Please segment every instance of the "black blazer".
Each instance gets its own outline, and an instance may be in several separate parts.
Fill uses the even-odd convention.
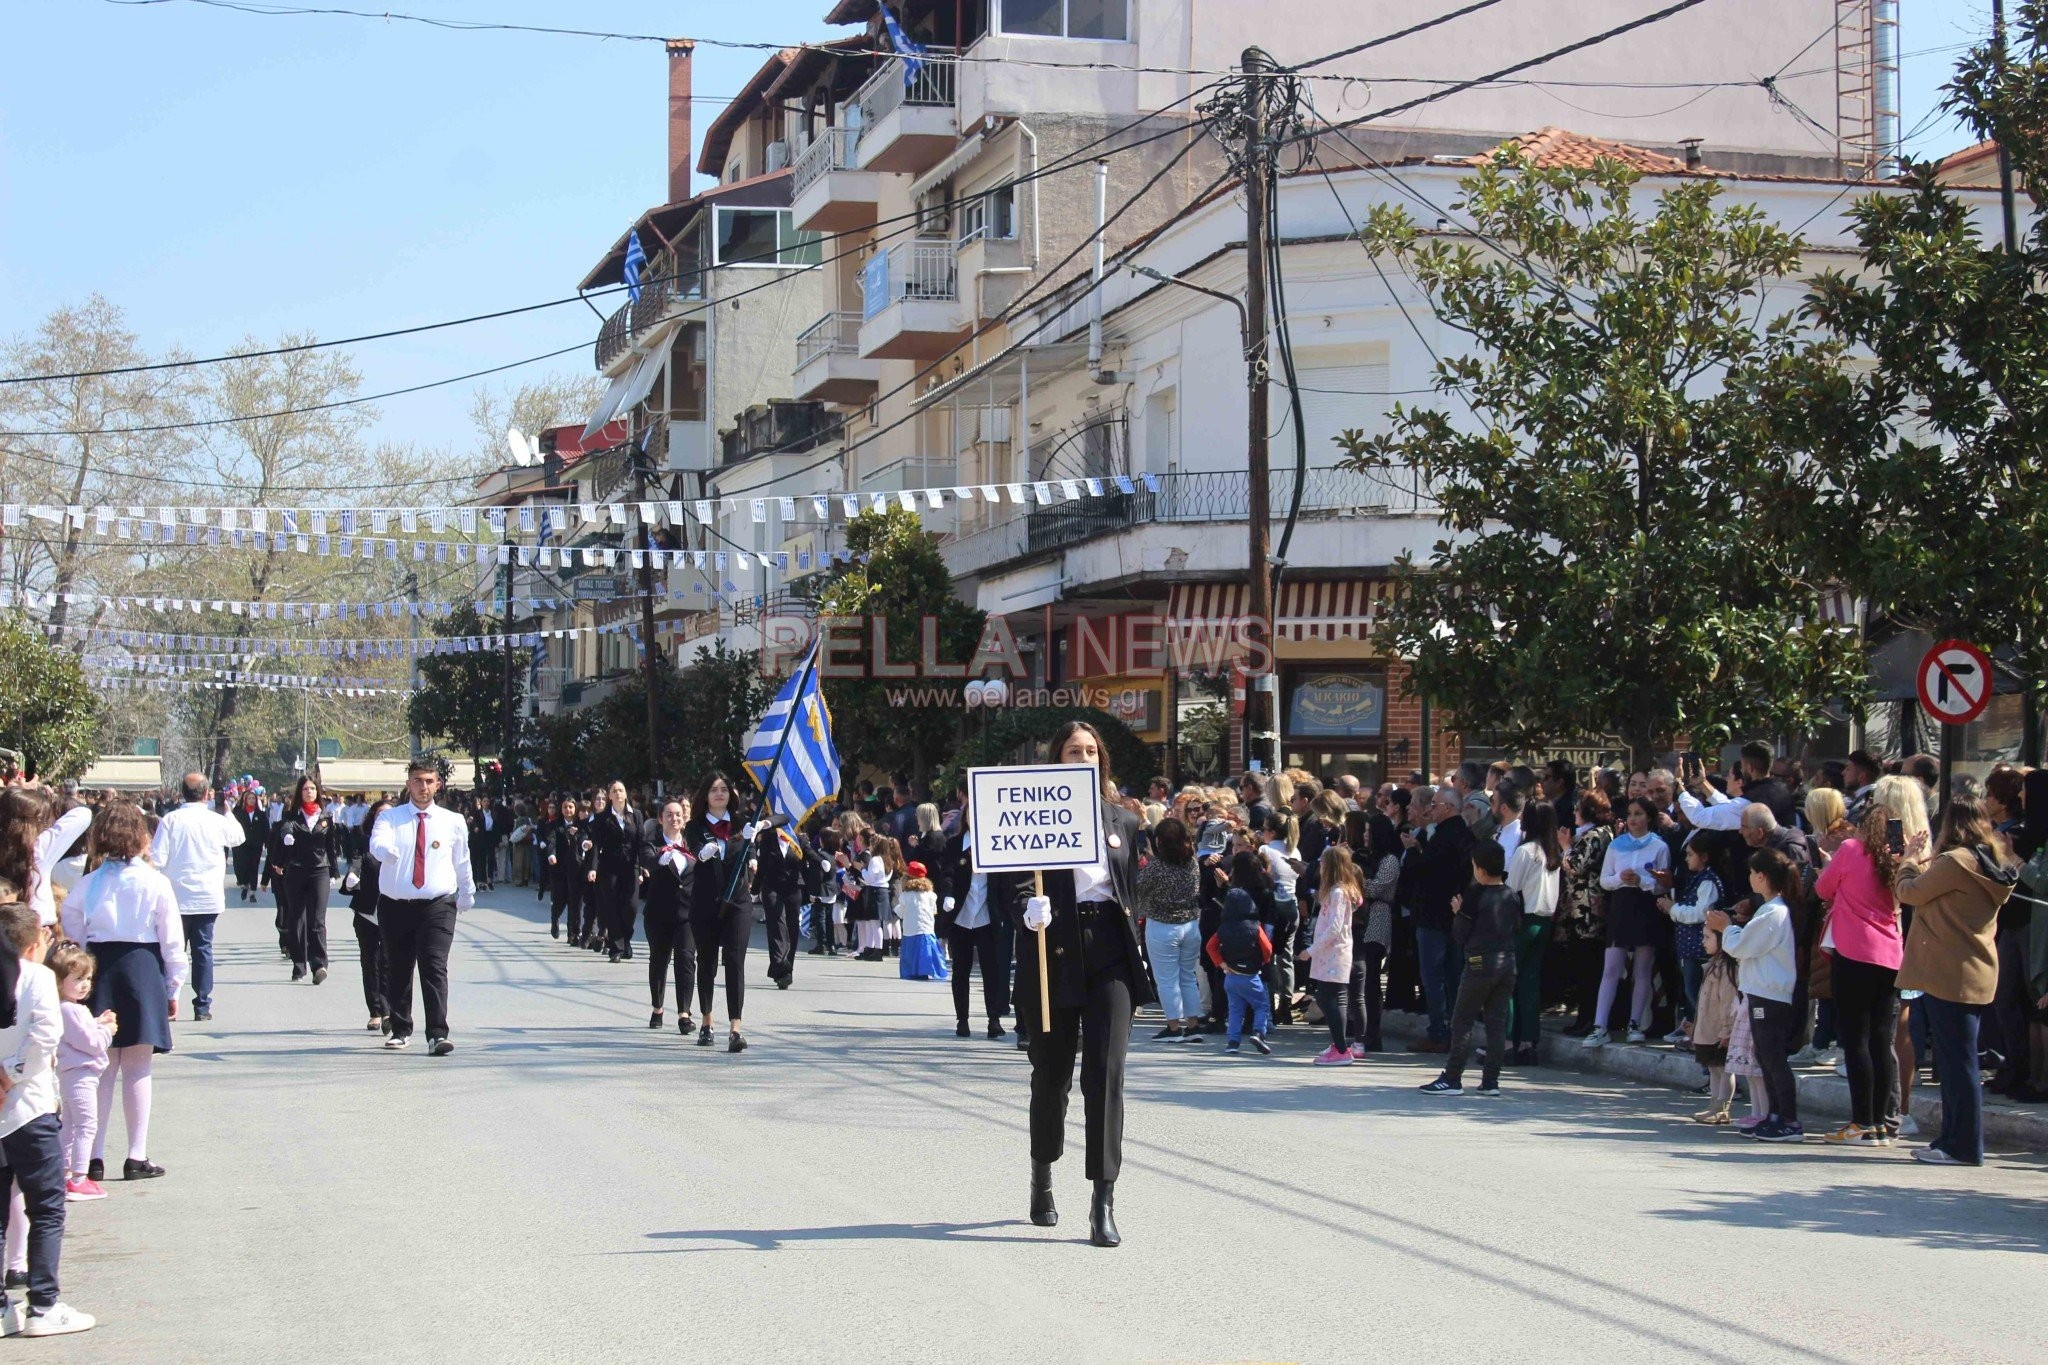
[[[588,858],[581,846],[587,836],[586,826],[579,821],[556,820],[550,829],[545,848],[546,856],[554,857],[555,863],[546,869],[555,887],[565,889],[583,881],[584,874],[588,869]]]
[[[695,876],[691,903],[694,915],[716,916],[721,910],[728,886],[733,886],[732,900],[743,904],[751,893],[750,878],[743,873],[735,887],[732,881],[734,868],[748,857],[748,842],[740,837],[745,823],[737,811],[729,807],[727,816],[728,836],[723,842],[723,858],[712,860]],[[703,814],[694,814],[684,827],[683,838],[685,845],[694,853],[714,841],[710,822]]]
[[[1454,816],[1439,823],[1421,847],[1417,867],[1415,912],[1418,926],[1446,933],[1451,931],[1453,915],[1451,900],[1462,892],[1471,879],[1470,851],[1477,839],[1460,816]]]
[[[1104,853],[1110,874],[1110,888],[1123,913],[1120,918],[1134,1006],[1150,1003],[1157,998],[1139,946],[1135,925],[1136,837],[1140,827],[1137,818],[1120,806],[1105,802],[1102,814]],[[1042,874],[1044,893],[1052,903],[1053,919],[1047,944],[1053,1004],[1079,1007],[1086,1001],[1086,971],[1078,946],[1072,871],[1063,868]],[[1026,902],[1032,894],[1032,873],[991,874],[991,893],[1007,911],[1020,934],[1016,957],[1018,1010],[1028,1020],[1034,1019],[1039,993],[1037,950],[1022,922]]]
[[[642,841],[639,862],[642,875],[641,890],[647,915],[672,920],[688,914],[692,908],[694,895],[695,850],[688,847],[687,828],[678,840],[689,855],[684,861],[684,870],[679,872],[669,863],[662,860],[666,842],[657,826],[654,832]]]
[[[272,875],[290,874],[338,876],[345,863],[340,825],[321,811],[309,820],[295,807],[280,821],[271,838]]]
[[[594,843],[585,869],[595,868],[600,877],[622,877],[631,874],[636,867],[642,840],[642,817],[638,811],[629,807],[622,812],[609,809],[587,821],[584,827],[587,837]]]

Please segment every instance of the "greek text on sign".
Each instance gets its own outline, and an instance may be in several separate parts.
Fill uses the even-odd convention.
[[[1925,711],[1935,720],[1948,724],[1965,724],[1976,719],[1987,707],[1994,689],[1990,661],[1983,651],[1970,643],[1958,640],[1947,640],[1936,644],[1922,660],[1918,678],[1919,697]]]
[[[1090,764],[974,768],[967,771],[973,862],[976,872],[1044,870],[1092,865],[1102,861],[1099,771]]]

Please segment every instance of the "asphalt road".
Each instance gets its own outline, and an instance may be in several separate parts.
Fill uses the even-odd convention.
[[[750,1052],[734,1057],[646,1029],[645,959],[616,966],[553,941],[530,893],[503,890],[463,921],[454,959],[454,1056],[385,1053],[366,1030],[346,909],[331,914],[336,973],[324,986],[288,985],[265,906],[228,912],[213,1023],[178,1026],[178,1051],[160,1061],[151,1156],[171,1174],[71,1209],[64,1297],[102,1319],[98,1331],[17,1349],[77,1360],[150,1362],[547,1361],[1003,1362],[1468,1360],[2040,1360],[2048,1341],[2048,1166],[2040,1156],[1996,1160],[1982,1171],[1925,1168],[1897,1152],[1763,1147],[1685,1123],[1689,1096],[1556,1072],[1512,1073],[1498,1103],[1417,1095],[1434,1070],[1404,1056],[1327,1072],[1308,1066],[1321,1030],[1289,1030],[1273,1060],[1134,1045],[1118,1251],[1088,1247],[1077,1094],[1069,1156],[1057,1169],[1063,1226],[1043,1231],[1026,1223],[1026,1067],[1009,1044],[953,1038],[947,987],[898,981],[891,965],[800,957],[795,990],[764,990],[765,955],[750,954]]]

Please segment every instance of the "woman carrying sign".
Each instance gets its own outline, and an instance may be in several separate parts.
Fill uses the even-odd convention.
[[[1090,1235],[1095,1246],[1115,1247],[1120,1241],[1113,1214],[1114,1185],[1119,1173],[1124,1122],[1124,1069],[1134,1008],[1154,998],[1137,940],[1134,917],[1138,820],[1119,804],[1101,734],[1085,721],[1069,721],[1055,734],[1050,750],[1052,763],[1095,765],[1101,772],[1102,861],[1092,866],[1043,873],[1043,894],[1032,895],[1030,878],[1008,873],[1007,899],[1013,919],[1028,933],[1045,932],[1050,996],[1050,1030],[1031,1029],[1031,1221],[1042,1227],[1059,1221],[1051,1187],[1051,1166],[1063,1153],[1066,1110],[1078,1051],[1085,1116],[1087,1177],[1093,1182]],[[1018,1011],[1035,1019],[1040,998],[1039,954],[1026,938],[1018,954]]]

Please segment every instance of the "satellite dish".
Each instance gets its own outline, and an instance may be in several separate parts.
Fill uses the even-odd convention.
[[[538,438],[527,436],[515,427],[508,427],[506,435],[514,464],[523,467],[538,463],[541,457],[541,450]]]

